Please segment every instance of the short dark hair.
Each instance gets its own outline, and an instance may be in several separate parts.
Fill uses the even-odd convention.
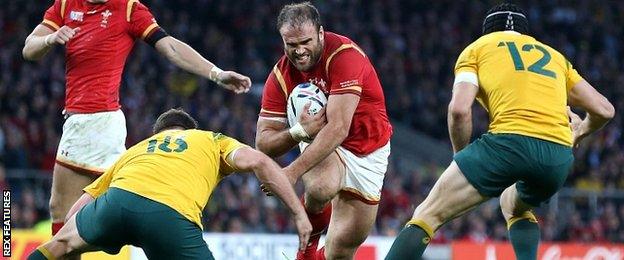
[[[161,114],[157,119],[153,127],[153,135],[167,129],[175,127],[180,127],[184,129],[194,129],[198,128],[198,124],[196,120],[186,112],[180,108],[173,108]]]
[[[297,27],[309,22],[319,31],[321,24],[320,16],[318,11],[316,7],[312,5],[309,1],[304,2],[288,4],[283,7],[280,12],[277,19],[277,27],[278,31],[285,25],[287,24],[294,27]]]
[[[524,34],[529,34],[529,29],[528,20],[525,12],[515,4],[509,3],[502,3],[495,6],[488,11],[483,22],[483,35],[493,32],[499,31],[512,30]]]

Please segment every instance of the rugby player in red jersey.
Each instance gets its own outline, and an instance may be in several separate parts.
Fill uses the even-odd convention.
[[[210,79],[226,89],[239,93],[247,92],[251,84],[250,78],[231,71],[223,71],[204,58],[188,45],[170,36],[159,26],[147,7],[136,0],[55,0],[52,6],[47,9],[43,20],[26,39],[22,54],[26,60],[39,60],[52,48],[57,45],[66,45],[66,92],[64,112],[66,120],[63,126],[63,133],[59,144],[54,170],[50,206],[54,234],[62,227],[65,216],[72,205],[82,194],[82,189],[114,163],[125,150],[126,128],[125,117],[120,109],[119,96],[120,82],[126,59],[132,48],[136,39],[140,39],[152,46],[161,54],[182,69]]]
[[[352,259],[357,248],[367,237],[375,221],[381,190],[390,152],[390,140],[392,129],[387,116],[382,88],[375,69],[363,51],[347,37],[325,31],[321,25],[317,9],[308,2],[283,6],[277,21],[277,27],[284,43],[285,54],[279,60],[268,77],[263,91],[262,106],[257,125],[256,147],[271,156],[282,155],[299,144],[303,154],[284,169],[293,185],[301,176],[305,187],[304,204],[314,230],[306,250],[298,252],[297,259]],[[299,122],[289,128],[286,117],[287,98],[296,85],[309,82],[315,84],[329,97],[324,111],[312,117],[303,112]],[[324,228],[328,229],[325,247],[317,251],[319,238]],[[316,137],[309,145],[300,142],[308,137]]]

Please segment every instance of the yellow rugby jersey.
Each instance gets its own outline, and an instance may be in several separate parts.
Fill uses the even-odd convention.
[[[455,68],[455,75],[464,72],[476,73],[479,85],[477,100],[488,111],[490,122],[488,131],[492,133],[510,133],[528,136],[550,141],[568,146],[572,146],[572,135],[566,110],[568,93],[574,85],[583,79],[561,53],[529,36],[513,32],[495,32],[483,36],[465,48],[458,58]]]
[[[96,198],[112,187],[123,189],[169,206],[203,229],[201,222],[202,212],[212,192],[223,177],[232,172],[233,168],[226,160],[227,156],[234,150],[245,146],[236,140],[218,133],[193,129],[194,130],[166,130],[140,142],[126,151],[119,160],[94,182],[83,190]]]

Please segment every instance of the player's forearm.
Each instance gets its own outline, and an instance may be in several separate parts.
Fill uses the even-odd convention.
[[[65,218],[65,222],[66,221],[73,215],[77,212],[83,207],[87,204],[94,200],[94,199],[90,194],[85,192],[73,205],[68,212],[68,213]]]
[[[295,161],[291,163],[288,167],[291,172],[295,173],[297,178],[298,178],[313,167],[319,163],[332,153],[346,138],[348,136],[349,126],[344,126],[341,124],[329,123],[316,135],[315,139]]]
[[[163,43],[161,44],[157,43],[157,49],[167,57],[169,61],[170,61],[180,68],[191,73],[216,81],[216,75],[211,75],[211,72],[215,65],[203,57],[191,47],[185,43],[178,40],[170,36],[158,41]]]
[[[278,130],[266,129],[259,133],[256,139],[256,148],[266,154],[272,157],[277,157],[282,155],[286,153],[298,144],[299,142],[295,141],[287,129],[283,130]]]
[[[259,162],[254,165],[253,169],[258,179],[275,195],[286,205],[293,215],[301,214],[305,215],[305,211],[298,198],[292,186],[286,176],[276,163],[268,158],[257,161]]]
[[[53,45],[52,43],[46,42],[48,35],[42,36],[31,35],[26,38],[24,47],[22,52],[24,59],[32,61],[40,60],[50,50]]]
[[[469,144],[472,132],[472,120],[471,113],[469,112],[460,115],[451,113],[449,113],[448,118],[448,123],[449,133],[454,153],[456,153],[460,151]]]

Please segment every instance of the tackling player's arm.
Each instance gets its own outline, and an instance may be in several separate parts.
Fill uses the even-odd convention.
[[[448,107],[448,129],[454,153],[457,153],[469,144],[472,132],[472,106],[478,92],[478,86],[473,83],[464,81],[461,81],[454,84],[452,98]]]
[[[598,130],[608,123],[614,116],[615,112],[613,105],[609,102],[607,98],[594,89],[587,81],[581,80],[573,86],[568,95],[568,103],[574,107],[579,107],[586,111],[587,113],[585,117],[577,126],[573,126],[573,142],[575,146],[584,138],[590,134]]]
[[[300,242],[299,249],[304,249],[307,243],[312,227],[307,217],[307,215],[292,186],[284,174],[282,170],[276,163],[263,153],[248,147],[242,147],[230,152],[227,157],[228,163],[232,165],[235,170],[242,171],[253,171],[259,180],[276,195],[281,199],[290,211],[294,219],[299,235]]]

